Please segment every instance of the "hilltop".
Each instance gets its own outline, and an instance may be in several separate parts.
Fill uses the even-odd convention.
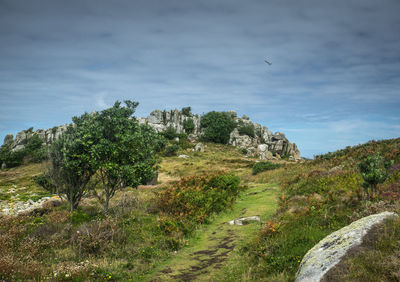
[[[235,126],[229,134],[227,144],[240,148],[247,156],[255,156],[261,159],[286,158],[292,160],[301,160],[300,153],[295,143],[291,143],[285,136],[284,133],[278,132],[273,133],[265,126],[253,122],[246,116],[238,117],[236,112],[230,111],[226,113],[231,117],[235,124]],[[138,118],[139,124],[147,124],[160,133],[166,133],[175,138],[186,138],[191,142],[198,142],[202,140],[205,130],[201,125],[201,116],[191,113],[190,106],[181,110],[171,110],[167,111],[155,110],[146,118]],[[15,137],[11,134],[7,135],[4,140],[2,147],[8,146],[12,152],[22,151],[33,136],[39,137],[45,145],[51,145],[66,129],[68,125],[66,124],[47,129],[38,129],[34,131],[32,128],[18,132]],[[7,163],[2,163],[4,168]]]

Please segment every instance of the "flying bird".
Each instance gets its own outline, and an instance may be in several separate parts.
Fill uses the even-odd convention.
[[[266,60],[263,61],[269,65],[272,65],[272,63],[271,63]]]

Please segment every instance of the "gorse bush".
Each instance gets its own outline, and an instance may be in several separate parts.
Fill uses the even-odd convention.
[[[230,133],[233,131],[236,126],[236,123],[230,114],[226,112],[218,112],[212,111],[202,116],[201,121],[201,127],[204,128],[204,133],[203,138],[205,141],[209,141],[217,143],[226,144],[228,143],[230,137]]]
[[[263,162],[259,162],[254,164],[252,170],[252,174],[255,175],[259,173],[264,171],[271,170],[278,168],[282,166],[281,164],[275,164],[271,162],[265,161]]]
[[[163,191],[156,193],[156,206],[160,213],[159,225],[162,230],[168,233],[175,232],[182,232],[187,235],[194,229],[196,225],[207,222],[212,215],[220,212],[231,206],[236,199],[243,188],[239,185],[240,181],[239,177],[229,174],[221,174],[219,175],[206,175],[198,177],[193,177],[185,178]]]

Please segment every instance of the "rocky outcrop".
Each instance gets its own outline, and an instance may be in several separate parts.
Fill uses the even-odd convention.
[[[295,143],[290,143],[283,133],[280,132],[272,133],[268,128],[257,123],[253,123],[247,116],[238,117],[236,111],[228,111],[238,125],[243,126],[249,126],[254,128],[254,136],[239,133],[239,128],[236,128],[231,132],[228,144],[246,150],[248,155],[255,155],[263,159],[271,159],[275,156],[288,156],[293,160],[297,160],[301,159],[300,153]],[[146,118],[139,118],[139,123],[147,123],[158,132],[162,132],[171,127],[175,129],[177,133],[185,133],[185,123],[190,119],[192,119],[194,126],[193,132],[189,134],[189,141],[198,141],[203,133],[200,123],[201,123],[201,116],[192,114],[186,115],[178,110],[165,111],[155,110]]]
[[[5,137],[4,141],[3,146],[9,146],[12,151],[18,151],[24,149],[27,142],[29,138],[30,138],[34,135],[38,135],[42,139],[44,144],[49,145],[61,135],[66,129],[68,125],[62,125],[60,126],[56,126],[47,130],[39,129],[33,132],[33,128],[28,129],[17,133],[15,140],[13,139],[13,135],[9,134]]]
[[[345,227],[327,236],[311,249],[307,253],[303,258],[296,276],[296,282],[320,281],[327,272],[337,264],[338,264],[350,249],[362,243],[363,238],[373,226],[382,222],[388,218],[398,216],[397,214],[390,212],[384,212],[377,214],[368,216],[356,221]]]
[[[297,160],[301,159],[299,151],[295,143],[290,143],[283,133],[278,132],[272,133],[268,128],[257,123],[253,123],[247,116],[238,117],[236,112],[228,111],[238,125],[231,133],[228,144],[240,148],[249,155],[257,156],[261,159],[271,159],[278,156],[287,156],[292,160]],[[199,115],[177,110],[164,111],[154,110],[147,118],[137,118],[140,124],[147,123],[158,132],[163,132],[172,127],[178,133],[186,133],[190,141],[195,142],[199,140],[204,132],[201,126],[201,118]],[[61,125],[46,130],[40,129],[34,131],[30,129],[19,132],[14,140],[12,135],[7,135],[4,140],[4,145],[10,146],[11,150],[16,151],[23,149],[29,138],[36,134],[43,140],[43,143],[49,145],[63,133],[66,129],[68,125]],[[240,126],[248,126],[254,129],[254,134],[244,134],[240,132]],[[195,147],[195,151],[205,151],[201,144]],[[186,131],[190,128],[190,132]],[[188,124],[192,125],[189,128]]]

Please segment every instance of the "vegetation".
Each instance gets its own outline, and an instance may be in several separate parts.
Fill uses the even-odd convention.
[[[162,131],[162,134],[165,138],[169,140],[173,140],[174,138],[178,137],[178,135],[176,130],[171,124],[170,127],[169,125],[163,133]]]
[[[39,189],[38,185],[53,193],[76,195],[56,206],[48,203],[41,209],[16,216],[0,215],[0,280],[120,280],[143,281],[183,280],[218,281],[293,281],[303,255],[325,236],[359,218],[383,211],[400,212],[400,139],[374,141],[319,156],[314,160],[297,163],[280,160],[261,162],[244,156],[241,150],[220,144],[208,143],[206,152],[194,152],[182,134],[180,140],[167,142],[147,126],[139,126],[133,115],[137,104],[129,101],[124,107],[118,102],[112,108],[92,115],[86,114],[74,119],[75,126],[69,128],[50,150],[49,171],[44,174],[39,164],[28,164],[0,172],[0,204],[10,207],[20,200],[37,199],[50,193]],[[356,253],[351,254],[337,266],[331,277],[335,280],[395,281],[399,279],[398,264],[400,245],[399,220],[391,220],[377,227]],[[228,141],[230,131],[218,132],[215,127],[206,123],[201,126],[212,133],[209,141]],[[230,220],[259,214],[262,222],[252,222],[245,226],[227,225]],[[107,209],[88,192],[100,194],[108,184],[111,199]],[[205,120],[215,120],[220,124],[231,124],[224,113],[210,112]],[[155,168],[158,168],[158,186],[141,186]],[[166,156],[170,150],[172,155],[157,162],[156,153],[162,151]],[[175,156],[178,150],[190,157],[184,160]]]
[[[239,184],[240,178],[231,174],[222,174],[220,175],[206,175],[198,177],[193,177],[185,178],[163,191],[159,192],[156,204],[157,208],[162,212],[159,223],[161,229],[168,233],[177,232],[181,232],[186,235],[190,234],[193,231],[197,224],[206,223],[213,214],[221,212],[232,205],[243,188]]]
[[[82,198],[88,191],[91,188],[90,181],[96,170],[92,163],[90,151],[90,144],[81,125],[74,127],[71,125],[64,134],[54,141],[50,149],[49,156],[49,164],[45,176],[48,180],[41,182],[45,188],[55,187],[51,190],[55,190],[60,197],[65,196],[68,200],[71,212],[77,208]],[[88,126],[92,126],[92,116],[85,114],[86,119],[85,121]]]
[[[134,188],[141,184],[143,184],[154,178],[154,171],[156,163],[156,154],[162,141],[157,133],[146,125],[140,126],[137,120],[132,116],[138,104],[137,102],[125,101],[126,106],[121,106],[121,102],[116,102],[113,107],[91,115],[89,121],[93,119],[93,123],[89,126],[81,119],[88,119],[88,115],[84,115],[80,118],[75,118],[74,121],[78,128],[82,125],[86,132],[86,136],[90,136],[87,141],[90,145],[90,149],[91,159],[87,161],[94,169],[99,180],[102,192],[98,193],[94,190],[96,196],[104,206],[104,211],[108,212],[109,201],[114,195],[117,190],[129,186]]]
[[[194,129],[195,129],[195,125],[193,119],[191,118],[187,118],[189,119],[184,120],[183,124],[183,128],[184,128],[186,134],[190,134],[193,133]]]
[[[255,137],[255,129],[253,124],[252,123],[246,124],[242,122],[241,122],[238,127],[239,134],[242,135],[247,135],[253,138]]]
[[[212,111],[202,116],[201,121],[201,127],[205,129],[203,137],[204,140],[216,143],[227,144],[229,140],[230,134],[236,126],[236,124],[234,120],[230,114],[226,112],[218,112]]]
[[[371,156],[367,156],[365,160],[360,163],[359,164],[361,175],[364,181],[363,186],[368,194],[368,188],[370,188],[370,195],[372,198],[377,191],[377,185],[384,182],[388,175],[388,169],[391,163],[384,164],[383,158],[378,154]]]
[[[33,134],[27,141],[23,149],[15,151],[11,151],[10,144],[3,145],[0,149],[0,163],[5,163],[7,167],[15,167],[21,165],[25,162],[26,163],[39,163],[47,158],[47,148],[43,145],[43,141],[37,134]]]
[[[191,107],[190,106],[188,107],[183,107],[181,111],[184,116],[186,116],[190,117],[192,115],[191,111]]]
[[[165,150],[165,154],[163,155],[168,156],[176,156],[179,149],[179,146],[176,144],[173,144],[166,146]]]
[[[281,164],[273,163],[268,161],[264,161],[262,162],[258,162],[253,165],[253,167],[252,174],[255,175],[259,173],[268,170],[272,170],[281,167]]]
[[[327,235],[364,216],[384,211],[399,212],[400,180],[400,138],[378,142],[371,142],[341,151],[320,156],[314,161],[309,161],[302,164],[280,169],[276,172],[272,171],[267,171],[260,174],[274,175],[282,169],[286,172],[279,176],[282,189],[279,204],[280,208],[274,217],[265,223],[257,238],[242,248],[241,255],[246,267],[232,269],[224,275],[230,275],[235,277],[250,276],[252,280],[277,280],[292,281],[302,258],[308,250]],[[377,153],[381,154],[383,163],[394,163],[389,170],[389,174],[384,182],[376,185],[378,193],[372,202],[367,200],[362,188],[363,178],[359,169],[360,163]],[[362,261],[357,263],[360,277],[368,281],[376,280],[376,272],[363,271],[360,267],[370,264],[369,269],[378,269],[379,265],[368,254],[356,257]],[[389,254],[388,250],[378,250],[373,254],[377,257]],[[390,251],[399,251],[399,245]],[[336,277],[335,280],[349,280]],[[391,244],[383,238],[385,244]],[[379,168],[383,164],[379,161]],[[368,261],[363,260],[368,257]]]

